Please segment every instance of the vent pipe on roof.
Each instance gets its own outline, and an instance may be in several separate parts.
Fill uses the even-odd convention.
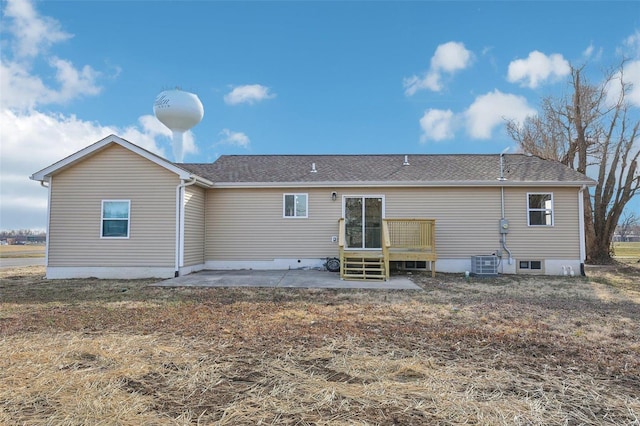
[[[312,166],[311,173],[317,173],[316,165],[315,161],[313,164],[312,162]]]
[[[501,152],[500,157],[500,175],[498,179],[500,181],[505,181],[506,179],[504,175],[504,156],[509,149],[509,147],[507,147]]]
[[[409,166],[410,164],[408,159],[408,155],[405,155],[404,158],[403,166]]]

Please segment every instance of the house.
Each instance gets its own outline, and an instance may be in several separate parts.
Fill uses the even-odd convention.
[[[613,237],[613,242],[640,242],[640,234],[636,233],[636,231],[632,230],[625,232],[621,232],[618,230],[616,230]]]
[[[222,156],[211,164],[174,164],[113,134],[30,176],[48,188],[47,259],[47,278],[99,277],[104,278],[173,277],[204,269],[265,269],[322,268],[328,259],[340,258],[343,278],[385,278],[393,266],[426,267],[443,272],[480,272],[486,264],[495,272],[511,274],[529,273],[556,274],[579,271],[585,258],[582,192],[596,182],[558,163],[524,155],[258,155]]]

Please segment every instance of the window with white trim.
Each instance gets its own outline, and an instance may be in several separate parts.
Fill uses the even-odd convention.
[[[545,265],[543,259],[527,260],[519,259],[517,263],[517,273],[528,274],[544,274]]]
[[[129,238],[130,222],[130,200],[102,200],[101,225],[101,238]]]
[[[539,260],[528,260],[526,261],[519,261],[519,269],[538,270],[542,270],[542,262]]]
[[[528,226],[553,226],[553,193],[527,193],[527,206]]]
[[[308,194],[304,193],[300,194],[284,194],[283,199],[283,217],[288,218],[308,218]]]

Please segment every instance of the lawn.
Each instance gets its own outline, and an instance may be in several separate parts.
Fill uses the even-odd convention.
[[[45,244],[39,244],[37,245],[8,245],[0,246],[0,258],[38,258],[45,257]]]
[[[640,242],[614,242],[613,245],[613,253],[615,258],[622,259],[630,259],[640,260]]]
[[[384,291],[289,289],[176,289],[148,287],[154,280],[43,280],[44,267],[3,270],[0,285],[0,424],[116,424],[317,425],[530,424],[638,424],[640,420],[640,270],[635,264],[588,268],[588,277],[504,277],[466,281],[463,276],[415,274],[411,277],[423,291]]]

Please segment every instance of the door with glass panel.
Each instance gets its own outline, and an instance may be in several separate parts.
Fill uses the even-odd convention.
[[[345,196],[344,201],[345,235],[345,248],[350,249],[381,249],[382,235],[383,201],[383,197],[353,196]]]

